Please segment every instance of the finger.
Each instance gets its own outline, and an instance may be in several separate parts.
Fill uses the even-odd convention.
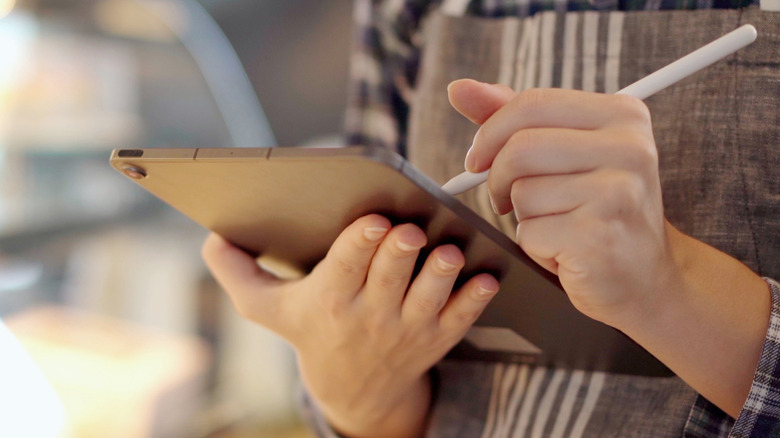
[[[548,127],[578,129],[597,129],[612,125],[624,125],[630,122],[649,124],[649,112],[641,101],[629,96],[592,93],[574,90],[552,89],[533,89],[522,92],[518,96],[498,110],[482,125],[474,139],[474,143],[467,158],[467,170],[474,172],[481,172],[489,168],[498,152],[515,132],[523,129]]]
[[[525,253],[535,262],[539,265],[553,274],[558,276],[558,265],[557,261],[553,258],[544,258],[533,253]],[[526,224],[529,222],[527,221],[519,222],[516,230],[516,234],[515,241],[520,243],[521,224]]]
[[[378,215],[369,215],[358,219],[346,228],[334,242],[323,261],[317,265],[311,275],[320,283],[327,286],[320,289],[322,294],[321,299],[322,303],[334,309],[351,302],[364,284],[373,258],[380,244],[383,240],[391,227],[390,220]]]
[[[657,170],[657,152],[651,132],[627,128],[614,128],[596,131],[554,128],[531,128],[519,131],[512,135],[505,145],[498,153],[491,169],[489,180],[489,186],[492,198],[499,213],[503,214],[511,210],[509,197],[513,182],[520,178],[544,175],[560,175],[590,172],[606,168],[618,168],[646,174]]]
[[[620,261],[631,257],[632,253],[616,254],[617,243],[628,238],[630,233],[622,226],[615,227],[593,219],[593,211],[586,211],[590,206],[586,206],[571,213],[560,215],[544,216],[523,221],[519,223],[517,231],[517,243],[529,256],[542,266],[559,276],[562,286],[572,298],[572,278],[579,287],[599,277],[595,272],[603,271],[604,266],[612,269],[620,265]],[[632,252],[641,253],[645,248],[633,247]]]
[[[410,224],[404,224],[395,227],[389,232],[377,251],[371,264],[361,299],[369,308],[384,311],[398,312],[400,305],[407,290],[421,248],[425,246],[427,239],[423,231],[417,226]]]
[[[201,253],[203,259],[217,281],[228,295],[239,313],[243,316],[267,326],[273,325],[276,315],[274,311],[280,298],[280,286],[285,283],[259,267],[253,257],[231,244],[215,233],[211,233],[204,243]]]
[[[599,186],[592,181],[593,175],[589,173],[581,174],[528,177],[518,179],[511,183],[511,196],[507,199],[495,200],[496,208],[501,211],[503,205],[508,205],[509,209],[513,211],[518,222],[532,218],[549,215],[558,215],[570,212],[578,208],[598,194],[593,189]]]
[[[449,300],[440,313],[439,324],[441,329],[459,340],[480,316],[484,309],[499,289],[499,282],[489,274],[480,274],[467,281]]]
[[[571,212],[567,214],[537,217],[519,222],[516,233],[516,241],[521,248],[543,266],[549,267],[553,262],[557,263],[559,257],[575,240],[578,236],[571,236],[570,231],[574,226],[575,217]],[[580,233],[588,233],[587,229],[581,229]],[[541,263],[540,260],[548,262]]]
[[[454,109],[474,123],[479,124],[483,123],[500,108],[509,102],[516,94],[512,89],[506,86],[498,84],[489,84],[469,79],[460,79],[449,84],[448,89],[448,95],[450,102]]]
[[[455,245],[444,245],[435,249],[429,256],[420,272],[410,287],[402,306],[402,318],[412,324],[422,325],[426,322],[437,320],[439,313],[448,300],[459,273],[465,263],[464,255]]]

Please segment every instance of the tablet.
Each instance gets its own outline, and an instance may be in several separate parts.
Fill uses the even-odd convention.
[[[370,213],[383,214],[395,223],[413,222],[426,231],[429,242],[420,261],[437,245],[453,243],[463,250],[467,263],[461,274],[460,282],[479,272],[488,272],[500,279],[501,289],[463,340],[448,355],[454,359],[510,362],[648,376],[668,376],[672,373],[648,352],[617,330],[584,316],[573,307],[555,276],[537,265],[510,239],[395,153],[384,149],[361,147],[335,148],[285,148],[122,149],[113,151],[110,161],[113,167],[202,226],[219,234],[234,244],[257,256],[263,266],[282,277],[303,276],[320,261],[341,231],[357,218]]]

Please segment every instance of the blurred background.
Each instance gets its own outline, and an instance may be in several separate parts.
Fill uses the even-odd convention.
[[[273,334],[238,317],[205,268],[198,253],[206,231],[137,188],[107,165],[113,148],[338,145],[346,93],[352,0],[0,0],[0,401],[0,437],[307,437],[296,410],[298,391],[293,352]]]

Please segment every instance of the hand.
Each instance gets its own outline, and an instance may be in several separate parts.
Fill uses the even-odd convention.
[[[491,168],[488,185],[497,214],[513,211],[518,219],[517,242],[532,258],[558,276],[572,303],[584,314],[618,328],[648,350],[703,396],[736,419],[750,390],[768,326],[771,301],[767,284],[740,261],[678,231],[664,219],[657,156],[648,110],[641,101],[631,97],[562,90],[531,90],[518,94],[506,87],[462,79],[451,84],[448,91],[453,107],[481,126],[467,159],[466,168],[476,173]]]
[[[467,157],[466,168],[474,173],[491,169],[488,185],[496,213],[503,214],[513,211],[519,223],[516,236],[517,242],[531,258],[558,276],[572,303],[587,316],[615,325],[641,311],[667,289],[669,281],[680,280],[668,236],[670,225],[664,220],[656,150],[649,112],[641,101],[633,97],[557,89],[531,90],[518,94],[505,87],[464,80],[453,83],[449,90],[453,106],[481,126]]]
[[[336,240],[327,255],[307,277],[293,281],[281,281],[260,269],[253,258],[212,233],[203,246],[203,257],[216,278],[229,295],[240,314],[272,330],[290,342],[298,353],[301,375],[306,386],[334,426],[344,434],[375,436],[381,431],[389,436],[412,436],[422,434],[430,400],[430,386],[426,374],[465,334],[498,289],[498,281],[486,274],[477,275],[451,294],[455,280],[464,263],[464,256],[456,246],[446,245],[435,248],[414,281],[410,281],[419,250],[427,244],[425,234],[416,226],[408,224],[393,227],[385,217],[370,215],[354,221]]]

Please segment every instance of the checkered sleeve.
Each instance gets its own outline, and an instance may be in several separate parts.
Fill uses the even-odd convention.
[[[760,358],[749,395],[736,421],[702,397],[698,397],[690,414],[684,436],[688,438],[720,437],[739,438],[763,438],[780,436],[780,283],[771,279],[767,279],[771,292],[772,306],[769,326]]]
[[[406,124],[420,55],[420,23],[426,13],[437,0],[397,1],[367,0],[356,0],[354,8],[354,34],[350,65],[350,78],[345,120],[346,145],[383,146],[405,155],[406,151]]]

